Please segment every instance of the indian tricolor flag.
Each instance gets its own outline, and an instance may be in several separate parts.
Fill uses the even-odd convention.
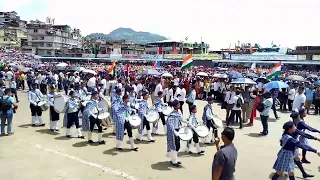
[[[109,69],[109,74],[113,74],[114,76],[115,72],[115,61],[113,61],[111,67]]]
[[[272,79],[273,77],[281,75],[281,64],[282,66],[281,60],[279,63],[270,70],[269,71],[268,73],[267,71],[266,78],[268,79]]]
[[[181,70],[183,70],[187,69],[191,67],[193,63],[192,54],[191,54],[187,55],[187,56],[183,58],[182,67],[181,65]]]

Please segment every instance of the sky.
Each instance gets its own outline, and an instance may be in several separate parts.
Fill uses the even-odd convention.
[[[320,45],[320,25],[318,25],[320,17],[320,0],[230,0],[226,1],[210,0],[162,0],[158,1],[144,0],[32,0],[0,0],[0,11],[15,11],[25,20],[33,20],[38,19],[45,22],[47,16],[55,18],[55,24],[67,24],[74,28],[79,28],[84,36],[94,32],[108,33],[116,28],[123,27],[131,28],[137,31],[145,31],[165,36],[173,40],[181,41],[188,36],[189,41],[201,42],[201,38],[205,43],[209,43],[212,49],[217,50],[223,48],[234,47],[235,43],[259,43],[262,47],[271,46],[272,42],[277,45],[293,48],[299,45]]]

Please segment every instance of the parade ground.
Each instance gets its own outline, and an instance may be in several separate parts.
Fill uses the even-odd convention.
[[[211,166],[216,149],[214,144],[207,146],[203,144],[204,155],[191,154],[184,153],[186,143],[181,140],[181,148],[178,156],[182,164],[182,168],[177,168],[170,165],[169,160],[166,156],[166,138],[163,134],[163,130],[162,125],[159,125],[161,135],[154,136],[156,143],[136,142],[139,148],[139,152],[129,151],[130,145],[126,134],[123,145],[124,150],[120,152],[115,149],[115,137],[112,133],[112,128],[105,130],[103,135],[106,145],[100,145],[96,143],[88,145],[86,139],[81,139],[75,138],[69,139],[65,138],[65,129],[61,128],[59,133],[53,133],[48,129],[49,121],[49,111],[45,111],[43,117],[46,123],[46,127],[30,127],[31,119],[29,104],[27,98],[27,91],[19,91],[19,107],[13,119],[13,128],[14,136],[0,136],[0,180],[7,180],[118,180],[122,179],[135,180],[207,180],[211,179]],[[269,127],[269,135],[266,137],[259,136],[262,126],[259,118],[256,119],[253,127],[246,127],[241,130],[236,126],[234,126],[236,134],[234,143],[238,151],[238,157],[235,176],[237,180],[267,180],[275,172],[272,168],[277,154],[280,149],[279,141],[282,133],[282,126],[284,122],[290,120],[289,113],[279,113],[280,120],[275,120],[273,113],[270,114]],[[312,179],[320,179],[320,164],[319,158],[316,154],[308,152],[306,157],[312,164],[303,164],[307,172],[316,176]],[[320,129],[320,116],[308,115],[306,118],[307,123],[313,127]],[[223,119],[225,118],[225,110],[221,110],[217,104],[213,104],[213,112]],[[198,121],[201,121],[202,114],[205,101],[195,101],[198,108]],[[312,140],[308,142],[316,149],[320,149],[320,143]],[[295,171],[297,179],[302,179],[301,173],[297,167]],[[185,114],[184,119],[188,118],[187,105],[184,105]],[[98,135],[93,132],[93,140],[97,141]],[[59,124],[62,125],[62,120],[63,116],[61,113]],[[132,134],[136,135],[137,130],[134,130]],[[319,133],[313,135],[320,137]],[[191,150],[195,151],[193,144]],[[219,134],[223,128],[219,128]],[[76,135],[74,128],[73,134]]]

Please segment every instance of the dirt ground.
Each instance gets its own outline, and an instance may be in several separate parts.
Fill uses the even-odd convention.
[[[91,179],[100,180],[116,180],[120,179],[139,180],[152,180],[156,179],[171,180],[178,180],[182,179],[187,180],[200,180],[211,179],[211,165],[216,149],[214,145],[201,147],[206,153],[202,156],[186,154],[184,151],[186,143],[182,142],[180,151],[178,156],[182,163],[183,167],[179,168],[175,168],[170,165],[169,159],[165,157],[166,151],[166,139],[164,135],[154,137],[157,142],[149,144],[145,142],[138,144],[139,149],[138,153],[127,150],[121,152],[115,151],[115,137],[111,134],[112,129],[110,128],[104,132],[103,137],[106,142],[105,146],[96,144],[88,145],[85,139],[74,138],[70,139],[65,139],[65,129],[61,129],[59,133],[53,133],[48,130],[49,111],[44,112],[44,119],[47,123],[46,127],[30,127],[31,119],[29,105],[27,98],[27,90],[19,93],[19,109],[14,116],[13,125],[14,136],[0,136],[0,180],[86,180]],[[270,115],[271,119],[269,125],[269,136],[265,137],[257,136],[262,128],[261,122],[257,118],[253,127],[246,127],[241,130],[236,126],[234,127],[236,132],[235,145],[238,150],[238,157],[235,176],[237,180],[267,180],[273,172],[272,166],[276,158],[277,153],[280,149],[279,140],[281,136],[283,123],[289,120],[289,114],[285,113],[279,113],[280,119],[275,121],[273,114]],[[318,156],[312,153],[307,153],[307,157],[313,163],[304,165],[308,173],[316,175],[315,180],[320,178],[320,170]],[[320,120],[319,116],[308,115],[306,119],[308,124],[316,128],[320,128]],[[221,118],[225,117],[225,112],[218,107],[215,103],[213,107],[214,112]],[[198,118],[201,118],[205,101],[197,101],[198,111]],[[123,148],[129,149],[128,137],[124,136]],[[308,141],[314,148],[320,149],[320,143],[313,141]],[[297,168],[296,173],[297,177],[301,177],[301,173]],[[97,134],[93,134],[93,140],[97,140]],[[187,105],[184,105],[184,111],[187,112]],[[162,126],[159,133],[163,134]],[[134,136],[138,130],[134,130]],[[195,151],[194,146],[191,150]],[[184,118],[188,118],[186,114]],[[73,132],[75,136],[75,130]]]

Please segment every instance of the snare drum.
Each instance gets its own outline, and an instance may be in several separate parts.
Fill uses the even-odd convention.
[[[191,128],[187,127],[183,127],[181,128],[180,128],[178,132],[179,136],[182,141],[188,141],[192,139],[193,137],[193,133]]]
[[[214,116],[213,120],[211,121],[213,121],[213,125],[217,128],[222,127],[223,126],[223,122],[222,121],[219,117],[215,116]]]
[[[139,116],[137,115],[132,115],[131,117],[130,115],[129,122],[133,127],[137,127],[141,124],[141,120]]]
[[[159,120],[159,115],[158,111],[154,110],[150,110],[146,116],[146,120],[151,123],[154,123]]]
[[[162,109],[162,113],[166,116],[167,116],[174,110],[169,106],[163,106]]]
[[[57,95],[54,99],[54,108],[57,113],[64,113],[66,109],[67,105],[68,97],[64,95]]]
[[[48,105],[47,101],[41,101],[37,104],[41,109],[43,111],[47,111],[49,109],[49,105]]]
[[[208,136],[209,134],[209,129],[204,125],[200,125],[195,128],[195,132],[196,132],[198,136],[203,138]]]

